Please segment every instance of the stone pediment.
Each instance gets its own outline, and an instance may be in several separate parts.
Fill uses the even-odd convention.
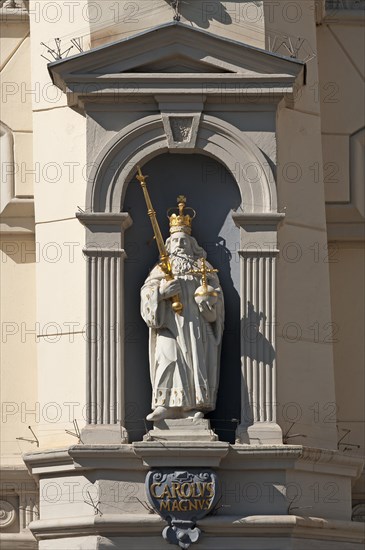
[[[132,82],[137,95],[151,96],[162,93],[166,90],[175,93],[201,93],[203,89],[205,94],[222,93],[222,85],[226,86],[228,95],[238,85],[240,90],[246,89],[251,97],[259,87],[261,96],[265,96],[268,89],[276,102],[279,96],[290,95],[295,84],[302,85],[304,78],[304,66],[302,62],[281,56],[229,39],[220,37],[176,22],[172,22],[119,41],[102,46],[69,58],[51,63],[48,67],[54,84],[68,94],[70,103],[74,105],[75,97],[80,106],[93,93],[93,101],[101,101],[112,95],[123,96],[124,92]]]
[[[200,62],[183,55],[169,55],[164,58],[157,59],[156,61],[150,63],[137,66],[131,69],[130,72],[141,73],[221,73],[232,73],[232,71],[218,67],[212,64]]]

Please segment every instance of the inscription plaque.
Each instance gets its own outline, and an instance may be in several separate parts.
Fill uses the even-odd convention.
[[[208,469],[200,469],[178,470],[164,469],[166,470],[153,470],[148,473],[146,479],[146,490],[149,501],[154,510],[164,519],[168,522],[168,526],[163,530],[163,536],[165,540],[186,550],[193,543],[198,541],[201,531],[196,525],[197,521],[213,511],[218,499],[218,477],[214,472]]]

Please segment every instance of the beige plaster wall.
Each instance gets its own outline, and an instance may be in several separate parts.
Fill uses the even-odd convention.
[[[14,186],[13,195],[18,198],[32,196],[34,176],[32,172],[34,168],[32,153],[32,97],[33,93],[31,81],[31,63],[29,29],[29,23],[24,21],[8,21],[0,19],[0,49],[1,53],[0,64],[1,97],[0,102],[0,120],[12,131],[14,146]]]
[[[26,237],[11,235],[2,235],[0,239],[0,261],[1,289],[0,312],[1,326],[2,330],[0,348],[1,365],[0,378],[2,410],[1,436],[0,441],[1,461],[3,465],[11,465],[22,464],[21,453],[35,449],[35,444],[23,441],[17,441],[16,437],[23,437],[27,439],[34,439],[28,427],[30,424],[37,434],[40,418],[31,411],[37,410],[37,375],[36,352],[37,330],[35,310],[35,268],[36,256],[33,236]]]
[[[8,61],[9,61],[21,44],[29,34],[29,25],[28,21],[20,21],[16,23],[5,20],[2,20],[1,24],[0,47],[0,70],[2,70]]]
[[[365,418],[364,390],[365,384],[365,351],[364,347],[365,319],[364,311],[365,295],[364,289],[365,269],[365,250],[364,243],[349,242],[345,243],[330,243],[335,253],[330,264],[330,271],[332,306],[332,321],[336,330],[334,349],[335,383],[336,387],[336,399],[338,412],[339,438],[345,435],[341,449],[352,455],[364,455],[364,446],[365,432],[364,428]],[[348,444],[360,445],[359,449]],[[347,430],[351,431],[346,435]]]
[[[54,221],[74,219],[78,207],[83,208],[85,204],[86,180],[86,122],[85,118],[66,106],[48,110],[34,110],[34,159],[37,164],[39,176],[35,184],[35,214],[36,224],[50,223]]]
[[[82,226],[76,219],[37,223],[37,240],[39,244],[37,270],[37,320],[39,324],[38,363],[39,382],[38,386],[39,400],[44,413],[40,434],[42,447],[49,447],[78,442],[66,434],[65,430],[74,431],[73,420],[76,419],[81,429],[84,423],[85,381],[86,322],[85,317],[86,305],[85,272],[86,268],[82,252],[84,241],[84,234]]]
[[[320,104],[312,89],[318,82],[317,38],[314,14],[315,4],[310,1],[296,4],[295,12],[291,2],[281,1],[271,15],[267,4],[267,41],[272,43],[276,36],[286,35],[291,37],[291,45],[295,44],[299,37],[305,37],[306,43],[297,52],[298,58],[307,62],[306,86],[297,92],[293,108],[279,107],[277,119],[277,183],[279,212],[285,212],[285,221],[279,229],[279,247],[277,305],[278,414],[279,420],[285,434],[291,428],[290,434],[301,434],[287,442],[329,448],[337,448],[336,417],[332,417],[332,423],[324,422],[326,407],[335,401],[332,340],[326,324],[331,323],[331,311],[327,254],[327,242],[322,161]],[[289,55],[282,47],[277,53]],[[313,165],[318,173],[314,178]],[[318,407],[319,415],[313,412]]]
[[[360,161],[352,155],[352,136],[365,125],[364,104],[364,78],[365,56],[363,24],[340,24],[336,18],[334,22],[321,25],[318,29],[318,44],[321,116],[325,193],[327,205],[327,214],[331,220],[364,222],[363,203],[356,198],[362,195],[364,185],[363,168],[353,166]],[[348,453],[364,455],[364,377],[365,365],[363,337],[365,312],[364,293],[364,240],[357,242],[331,242],[330,280],[331,284],[332,321],[336,334],[334,344],[334,358],[336,397],[338,416],[338,439],[343,438],[340,448]]]
[[[31,75],[30,70],[30,49],[29,51],[30,42],[28,36],[19,45],[17,49],[1,70],[1,79],[3,88],[2,101],[2,121],[10,128],[14,131],[24,132],[32,130],[32,119],[31,102],[32,96],[30,92]]]
[[[239,2],[232,0],[184,0],[180,5],[181,22],[206,31],[263,48],[265,44],[263,2]],[[100,9],[95,8],[95,2],[89,2],[90,8],[85,14],[91,20],[92,42],[93,46],[109,43],[165,23],[171,22],[175,13],[168,0],[120,0],[116,2],[112,0],[104,0],[99,3]]]
[[[53,86],[47,68],[47,63],[54,60],[53,55],[47,52],[47,48],[56,50],[55,38],[60,38],[62,53],[72,46],[68,56],[74,55],[80,52],[70,43],[73,38],[83,37],[82,44],[84,50],[89,49],[89,23],[85,20],[83,13],[87,0],[77,0],[69,2],[62,0],[55,2],[46,3],[30,0],[30,20],[32,67],[32,82],[34,87],[39,93],[33,97],[33,111],[51,110],[66,105],[67,101],[65,95],[59,90]]]
[[[33,86],[40,88],[40,94],[33,98],[34,142],[34,161],[39,168],[39,176],[35,184],[35,203],[36,237],[39,253],[37,264],[37,320],[39,324],[38,363],[39,382],[38,387],[38,398],[42,415],[42,424],[40,428],[40,442],[42,448],[76,443],[77,439],[66,434],[65,430],[74,431],[73,420],[77,419],[81,430],[84,423],[82,409],[85,399],[85,299],[86,272],[82,250],[84,242],[84,230],[74,216],[79,207],[83,208],[85,203],[86,181],[86,123],[85,118],[67,107],[65,96],[53,86],[47,68],[47,61],[40,56],[47,55],[39,39],[54,48],[54,37],[63,37],[62,44],[67,49],[72,38],[88,35],[89,24],[82,16],[86,1],[73,3],[67,2],[58,2],[58,7],[48,10],[35,1],[30,4],[30,19],[32,47],[32,70]]]
[[[347,203],[351,201],[350,182],[350,137],[360,129],[364,127],[365,122],[364,103],[364,96],[365,38],[362,25],[323,24],[318,29],[318,48],[320,85],[317,92],[321,108],[322,136],[326,201],[330,203]]]
[[[265,10],[265,24],[266,48],[280,55],[291,56],[306,63],[306,86],[296,89],[295,100],[295,109],[305,113],[318,115],[320,110],[319,100],[315,92],[318,86],[319,77],[318,72],[317,45],[317,30],[315,20],[316,1],[308,0],[304,2],[293,2],[286,0],[279,0],[275,2],[264,2]]]
[[[43,448],[76,442],[73,438],[65,433],[66,429],[73,431],[73,420],[77,418],[81,430],[83,420],[81,409],[85,399],[85,327],[86,267],[82,251],[84,243],[84,229],[75,217],[75,212],[84,206],[86,187],[85,172],[86,156],[85,118],[66,107],[59,108],[34,113],[35,145],[35,158],[42,170],[42,176],[35,186],[36,208],[36,235],[39,254],[37,265],[37,319],[40,328],[38,346],[38,370],[39,374],[38,397],[41,409],[45,409],[43,424],[40,428],[41,444]]]
[[[35,448],[35,444],[15,439],[19,437],[34,439],[28,428],[30,424],[36,433],[39,420],[33,412],[37,407],[37,380],[36,347],[37,335],[36,316],[35,279],[36,249],[33,235],[9,233],[0,234],[0,273],[1,295],[0,303],[1,337],[0,349],[1,365],[1,397],[2,407],[0,449],[2,465],[22,465],[21,453]],[[29,23],[25,16],[17,20],[8,19],[0,14],[0,79],[1,83],[0,120],[11,131],[14,163],[14,185],[10,192],[9,199],[31,198],[33,194],[33,181],[32,132],[33,126],[32,111],[31,59],[30,50]],[[5,192],[9,172],[7,168],[2,172],[0,193]]]

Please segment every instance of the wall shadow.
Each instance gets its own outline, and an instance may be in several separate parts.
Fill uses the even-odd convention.
[[[17,264],[27,264],[36,263],[36,250],[35,235],[21,235],[18,237],[15,233],[14,235],[3,235],[0,239],[0,250],[3,255],[2,263],[13,262]]]
[[[225,25],[230,25],[239,18],[241,20],[244,16],[241,6],[248,7],[255,6],[262,11],[262,5],[260,1],[246,0],[227,0],[224,5],[220,0],[178,0],[178,13],[187,21],[203,29],[207,29],[215,22]],[[168,5],[174,4],[173,0],[165,0]],[[232,20],[232,15],[234,16]]]
[[[271,343],[262,332],[263,325],[266,326],[266,330],[269,331],[270,327],[267,323],[267,318],[263,311],[256,310],[249,300],[246,305],[246,313],[241,320],[241,333],[243,344],[243,352],[242,361],[244,362],[246,357],[252,361],[252,371],[256,370],[258,380],[260,376],[260,362],[264,367],[268,366],[272,369],[276,355],[275,350]],[[243,416],[240,422],[248,426],[253,424],[253,407],[260,407],[258,403],[250,406],[249,401],[248,388],[245,380],[244,382],[243,393]]]
[[[183,155],[167,153],[154,158],[143,167],[144,173],[149,175],[148,186],[152,202],[157,214],[162,233],[165,238],[170,234],[166,213],[169,207],[175,206],[177,196],[184,193],[187,197],[187,205],[198,211],[193,226],[193,235],[208,253],[208,259],[218,271],[225,298],[226,319],[222,347],[220,382],[216,410],[210,414],[212,425],[221,440],[234,442],[236,424],[231,422],[231,418],[239,418],[240,410],[240,311],[239,288],[239,230],[233,223],[231,212],[240,206],[241,199],[237,184],[224,166],[209,157],[201,155]],[[158,261],[158,253],[141,188],[137,180],[132,180],[128,186],[123,211],[129,212],[133,220],[133,226],[125,233],[125,246],[128,257],[125,263],[125,346],[126,426],[130,434],[130,441],[140,440],[152,424],[143,420],[151,409],[151,390],[148,353],[148,330],[140,314],[140,290],[149,272]]]

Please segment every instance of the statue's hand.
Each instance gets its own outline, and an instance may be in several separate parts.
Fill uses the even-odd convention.
[[[199,305],[199,310],[204,318],[207,322],[212,323],[216,321],[217,314],[216,313],[216,309],[212,306],[211,306],[208,301],[203,300]]]
[[[181,289],[180,284],[180,280],[176,279],[169,281],[163,279],[161,282],[159,290],[160,295],[161,299],[166,300],[180,293]]]

